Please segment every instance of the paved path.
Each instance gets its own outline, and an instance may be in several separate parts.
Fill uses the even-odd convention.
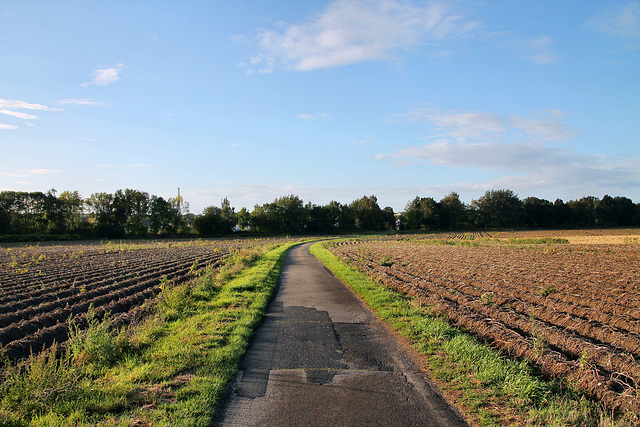
[[[217,425],[224,426],[467,426],[464,422],[425,381],[417,366],[396,339],[347,288],[308,252],[309,243],[294,248],[288,253],[275,297],[241,365],[240,372],[228,397]]]

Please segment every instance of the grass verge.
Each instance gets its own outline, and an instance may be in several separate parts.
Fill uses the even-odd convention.
[[[293,243],[261,251],[240,251],[232,254],[222,269],[207,271],[195,280],[175,286],[169,282],[165,283],[153,315],[134,327],[118,328],[111,324],[109,318],[99,321],[89,318],[90,329],[75,332],[63,352],[56,349],[31,357],[18,365],[6,363],[0,385],[0,426],[100,425],[109,426],[162,426],[166,425],[209,426],[215,415],[216,405],[224,394],[228,383],[236,373],[239,360],[245,351],[252,333],[266,311],[269,300],[276,286],[285,255]]]
[[[515,361],[502,355],[497,351],[477,341],[470,335],[451,326],[444,318],[430,313],[429,307],[422,306],[418,300],[386,288],[365,274],[344,263],[327,249],[324,243],[317,243],[309,250],[357,294],[379,318],[391,324],[395,330],[410,340],[414,348],[423,355],[427,365],[427,369],[443,391],[454,399],[473,422],[483,426],[514,425],[553,426],[597,426],[636,425],[637,419],[616,419],[595,402],[574,391],[562,389],[556,381],[547,381],[536,375],[527,363]]]

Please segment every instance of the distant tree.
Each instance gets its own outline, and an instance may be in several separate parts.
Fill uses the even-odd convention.
[[[524,223],[530,227],[543,227],[547,228],[555,226],[554,209],[554,205],[549,201],[544,199],[540,199],[536,197],[529,197],[524,199],[522,204]]]
[[[384,229],[391,230],[395,230],[397,227],[397,219],[394,211],[392,207],[388,206],[382,209],[382,217]]]
[[[58,198],[61,202],[63,215],[65,224],[65,229],[72,232],[76,231],[80,228],[82,221],[82,216],[85,204],[84,200],[78,191],[63,191]]]
[[[222,222],[223,230],[226,234],[234,231],[236,226],[238,222],[238,217],[236,213],[235,214],[235,209],[231,206],[230,202],[226,196],[221,202],[221,218]]]
[[[332,232],[333,224],[327,206],[314,205],[310,202],[305,205],[305,210],[308,215],[308,221],[306,231],[312,234],[328,234]]]
[[[222,200],[221,207],[212,206],[205,208],[202,214],[195,217],[192,225],[197,233],[204,236],[225,235],[232,233],[237,222],[237,217],[227,198]]]
[[[267,205],[260,205],[256,204],[251,212],[249,221],[251,230],[255,232],[262,233],[272,233],[274,227],[272,224],[273,221],[269,218],[269,213],[267,208],[265,206]]]
[[[11,234],[11,226],[13,206],[15,198],[14,192],[4,191],[0,193],[0,235]]]
[[[360,199],[353,201],[350,205],[350,207],[354,212],[357,228],[364,231],[370,231],[383,230],[385,226],[382,211],[378,204],[376,196],[372,195],[373,196],[365,196]]]
[[[354,211],[347,205],[342,204],[336,201],[331,201],[324,207],[329,222],[331,223],[331,229],[335,232],[341,233],[353,231],[356,227],[355,223],[356,219]]]
[[[223,229],[221,215],[221,208],[214,206],[209,206],[203,210],[202,214],[195,217],[192,225],[195,231],[200,235],[207,236],[211,236],[223,234]]]
[[[87,206],[90,208],[90,212],[93,220],[95,233],[99,236],[107,237],[111,238],[116,237],[122,237],[124,234],[124,230],[120,223],[120,217],[121,213],[116,208],[114,195],[110,193],[101,192],[99,193],[93,193],[86,201]],[[119,207],[120,211],[123,208]]]
[[[572,213],[570,207],[564,203],[562,199],[556,199],[553,205],[553,211],[554,223],[556,226],[563,227],[569,226],[572,222]]]
[[[405,224],[408,229],[417,229],[434,230],[439,228],[440,224],[440,208],[437,202],[431,197],[424,198],[416,197],[405,207]]]
[[[598,201],[595,207],[595,222],[597,226],[604,227],[611,227],[617,225],[617,214],[616,203],[614,199],[608,195],[606,195],[599,201]]]
[[[636,210],[636,206],[630,198],[617,196],[614,199],[616,210],[616,216],[617,220],[616,225],[622,227],[637,225],[637,222],[634,221],[634,218]]]
[[[175,231],[175,224],[171,223],[176,220],[176,211],[170,202],[159,196],[154,195],[150,197],[149,208],[149,231],[155,235],[162,235],[173,234]]]
[[[127,235],[140,237],[146,235],[149,231],[149,221],[150,197],[148,193],[136,190],[126,189],[124,193],[125,212],[126,216],[124,227]]]
[[[572,200],[566,203],[571,211],[571,218],[570,225],[580,227],[594,227],[596,224],[596,207],[599,201],[595,196],[587,196],[577,200]]]
[[[237,214],[238,221],[238,225],[240,229],[244,230],[250,227],[250,222],[251,214],[248,210],[247,208],[243,207]]]
[[[522,213],[522,203],[515,193],[510,190],[505,190],[490,190],[477,200],[472,202],[476,209],[481,226],[488,227],[496,227],[500,228],[517,226],[521,223]]]
[[[440,200],[439,204],[440,210],[440,221],[442,229],[450,229],[448,230],[463,228],[466,222],[466,213],[467,209],[464,203],[460,200],[459,196],[456,192],[452,192]]]

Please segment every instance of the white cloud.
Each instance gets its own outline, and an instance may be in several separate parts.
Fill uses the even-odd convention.
[[[85,99],[63,99],[56,102],[57,104],[62,105],[79,105],[100,106],[105,106],[106,104],[102,102],[91,100],[93,99],[87,98],[83,98]]]
[[[404,114],[395,115],[396,118],[407,118],[413,120],[426,120],[442,132],[429,137],[438,137],[455,138],[461,141],[471,138],[481,138],[489,139],[502,138],[518,130],[523,131],[529,138],[539,138],[551,141],[564,141],[576,132],[561,122],[565,114],[560,110],[547,110],[543,118],[535,118],[512,116],[506,118],[498,114],[480,111],[458,112],[451,113],[447,112],[418,111]]]
[[[298,114],[297,116],[300,120],[304,120],[305,121],[318,119],[323,118],[327,118],[329,115],[325,113],[318,113],[316,114]]]
[[[442,141],[422,146],[406,148],[389,154],[379,154],[377,160],[389,159],[397,165],[408,164],[423,164],[440,165],[458,168],[473,168],[500,175],[500,177],[481,183],[458,185],[458,191],[476,191],[482,189],[508,188],[520,191],[540,191],[546,189],[560,188],[575,194],[584,193],[585,183],[589,183],[589,193],[601,188],[605,193],[612,188],[619,192],[622,187],[640,187],[640,159],[627,159],[623,161],[599,155],[586,155],[578,152],[551,146],[545,143],[452,143]]]
[[[120,79],[120,73],[125,64],[119,63],[114,67],[102,69],[98,69],[93,72],[94,77],[93,81],[84,83],[79,86],[87,86],[93,84],[104,86],[108,85],[117,81]]]
[[[393,58],[397,51],[426,43],[454,39],[472,32],[479,27],[478,23],[467,19],[453,10],[452,2],[431,1],[425,4],[418,4],[410,1],[396,0],[337,0],[330,4],[319,14],[299,24],[289,25],[282,31],[268,30],[259,34],[261,54],[250,59],[250,64],[263,66],[260,72],[267,72],[279,67],[301,71],[337,67],[363,61]]]
[[[418,160],[433,164],[457,167],[474,167],[483,169],[515,171],[520,172],[527,169],[526,165],[535,165],[555,163],[559,164],[561,149],[538,143],[503,143],[487,142],[465,143],[453,143],[447,140],[440,140],[433,143],[417,147],[411,147],[399,150],[392,154],[391,158],[401,158]]]
[[[0,172],[0,175],[10,177],[26,177],[31,176],[28,174],[20,174],[4,172]]]
[[[526,42],[525,52],[523,56],[528,59],[537,64],[544,65],[550,64],[556,62],[556,58],[551,48],[552,40],[550,37],[544,36],[540,36]]]
[[[23,101],[17,100],[8,100],[0,98],[0,108],[15,109],[43,110],[46,111],[58,111],[58,108],[50,107],[41,104],[37,104],[29,103]]]
[[[25,113],[18,111],[13,110],[29,110],[52,111],[58,111],[60,109],[40,104],[30,103],[19,100],[9,100],[0,98],[0,114],[8,115],[20,119],[29,120],[38,119],[38,117],[32,114]],[[9,130],[17,129],[18,126],[7,124],[0,124],[0,129]],[[28,125],[33,126],[31,122],[26,122]]]
[[[26,119],[38,119],[38,117],[34,115],[8,110],[0,110],[1,115],[2,114],[9,115],[17,118]]]
[[[437,140],[428,144],[404,148],[388,153],[380,153],[375,156],[375,160],[392,162],[396,167],[411,165],[434,165],[480,171],[487,174],[500,176],[481,183],[456,183],[454,191],[468,192],[499,188],[508,188],[518,191],[562,190],[565,194],[584,195],[584,184],[589,183],[589,190],[605,193],[622,189],[640,187],[640,158],[619,159],[601,155],[589,155],[551,144],[569,138],[575,131],[562,123],[564,113],[559,110],[547,110],[544,118],[530,118],[515,116],[504,118],[496,114],[474,112],[460,113],[411,113],[413,117],[424,118],[437,128]],[[521,131],[527,137],[523,140]]]
[[[112,168],[123,167],[135,167],[133,168],[142,167],[150,167],[153,165],[151,164],[100,164],[97,166],[102,167]]]
[[[31,169],[27,171],[31,174],[35,174],[39,175],[46,174],[52,174],[60,172],[58,170],[46,169]]]
[[[475,112],[454,113],[435,113],[423,115],[436,126],[449,129],[447,133],[453,137],[478,137],[483,134],[490,133],[500,133],[506,131],[505,119],[499,115],[483,112]]]
[[[546,120],[525,118],[514,116],[509,117],[509,124],[514,127],[523,131],[532,136],[548,140],[552,140],[559,141],[567,139],[575,134],[575,130],[568,127],[559,121],[555,120]]]
[[[592,28],[603,33],[623,38],[640,39],[640,1],[632,1],[618,5],[607,12],[590,20],[587,25]]]

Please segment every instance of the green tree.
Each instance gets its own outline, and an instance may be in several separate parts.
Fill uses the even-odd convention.
[[[460,200],[459,195],[455,192],[451,192],[439,201],[440,213],[440,221],[442,229],[449,229],[449,230],[462,228],[466,226],[466,216],[467,208],[464,203]]]
[[[181,204],[182,201],[180,197],[172,198],[166,200],[160,196],[153,196],[150,197],[149,208],[149,229],[152,234],[159,235],[171,235],[177,233],[182,221]]]
[[[193,221],[193,227],[198,234],[206,236],[222,235],[232,233],[237,222],[237,217],[227,198],[223,199],[221,207],[211,206],[205,208],[202,214],[195,217]]]
[[[440,209],[437,202],[431,197],[424,198],[416,197],[406,206],[404,214],[405,226],[409,229],[420,229],[433,230],[439,228],[440,224]]]
[[[251,214],[246,207],[244,207],[237,213],[238,225],[240,229],[244,230],[250,227],[250,224]]]
[[[80,227],[82,222],[82,215],[84,210],[85,202],[79,192],[77,191],[63,191],[58,198],[62,204],[62,208],[65,225],[65,229],[71,232],[77,231]]]
[[[597,226],[604,227],[611,227],[617,225],[617,214],[616,203],[614,199],[608,195],[606,195],[595,205],[595,221]]]
[[[324,208],[329,222],[330,222],[332,231],[340,233],[353,231],[355,228],[355,222],[356,220],[354,211],[347,205],[342,204],[336,201],[332,201],[325,205]]]
[[[616,215],[617,221],[616,225],[622,227],[628,226],[637,225],[634,220],[636,210],[636,206],[630,198],[617,196],[614,199],[616,210]]]
[[[496,227],[500,228],[517,226],[521,223],[522,213],[522,203],[515,193],[510,190],[500,189],[502,190],[490,190],[477,200],[472,202],[476,209],[478,215],[479,225],[486,227]]]
[[[329,209],[325,206],[315,205],[310,202],[305,205],[305,211],[307,212],[308,216],[306,231],[313,234],[328,234],[332,232],[333,222],[329,215]]]
[[[99,193],[94,193],[85,201],[90,209],[95,232],[98,236],[111,238],[116,237],[122,237],[125,231],[121,225],[122,207],[120,206],[116,210],[115,197],[112,193],[101,192]]]
[[[359,229],[364,231],[369,230],[373,231],[378,230],[383,230],[385,227],[383,214],[381,209],[378,204],[377,197],[373,195],[371,196],[364,196],[360,199],[354,201],[350,204],[350,208],[353,210],[356,221],[356,227]]]
[[[556,199],[553,205],[553,211],[554,223],[556,226],[565,227],[572,223],[572,215],[571,208],[561,199]]]
[[[123,198],[125,216],[124,227],[127,235],[139,237],[146,236],[149,230],[150,197],[148,193],[136,190],[129,189],[125,189]]]
[[[599,201],[595,196],[587,196],[577,200],[570,200],[567,204],[571,211],[571,220],[570,225],[580,227],[594,227],[596,224],[596,207]]]
[[[524,198],[522,205],[523,209],[523,216],[525,225],[532,227],[545,227],[547,228],[555,226],[554,210],[554,206],[550,201],[533,197]]]

